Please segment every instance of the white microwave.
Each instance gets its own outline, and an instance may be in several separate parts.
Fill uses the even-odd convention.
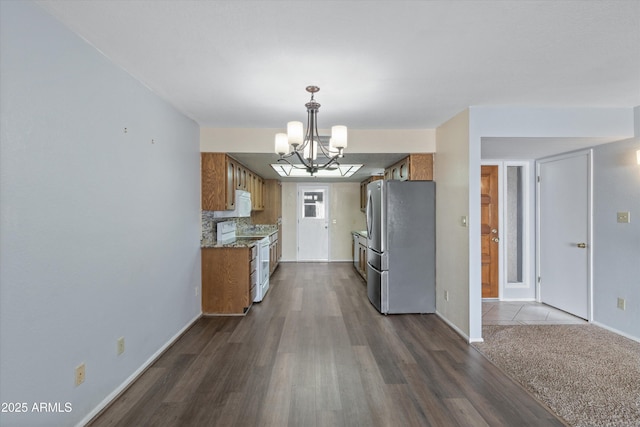
[[[251,196],[249,192],[241,190],[235,190],[235,210],[214,211],[214,218],[248,217],[251,215]]]

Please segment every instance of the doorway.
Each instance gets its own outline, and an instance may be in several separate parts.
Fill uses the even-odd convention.
[[[480,181],[481,187],[481,254],[482,280],[482,298],[499,298],[499,232],[500,228],[499,219],[499,215],[498,166],[492,165],[483,165],[481,168],[481,177]]]
[[[298,184],[298,191],[297,209],[298,215],[297,246],[297,261],[323,261],[325,262],[329,260],[329,185]]]
[[[585,319],[590,319],[591,303],[591,248],[590,235],[592,211],[591,206],[591,150],[542,160],[538,162],[538,265],[539,301]]]
[[[484,161],[481,167],[481,229],[482,299],[532,301],[536,298],[534,271],[531,267],[535,260],[530,258],[534,252],[532,245],[535,230],[532,222],[534,201],[530,199],[535,188],[529,188],[533,180],[531,161],[502,160]]]

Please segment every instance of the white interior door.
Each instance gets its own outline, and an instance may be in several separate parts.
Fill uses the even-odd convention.
[[[330,188],[326,185],[298,185],[298,206],[297,261],[329,261],[329,231],[328,227],[329,221],[329,200],[328,193]]]
[[[538,170],[540,178],[539,189],[539,251],[540,301],[585,319],[589,318],[590,301],[589,297],[590,281],[590,223],[591,219],[590,198],[590,151],[566,157],[558,158],[539,162]]]

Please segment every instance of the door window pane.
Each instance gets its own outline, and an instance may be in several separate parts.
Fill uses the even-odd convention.
[[[507,219],[506,223],[507,239],[507,279],[509,283],[521,283],[523,280],[523,190],[523,167],[519,166],[507,166],[507,198],[506,203],[507,207],[506,212]]]
[[[303,212],[302,214],[304,218],[309,218],[324,219],[324,215],[325,211],[324,206],[324,191],[320,190],[315,190],[313,191],[305,191],[303,195]]]

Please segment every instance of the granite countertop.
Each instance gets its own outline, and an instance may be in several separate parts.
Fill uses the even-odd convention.
[[[203,237],[201,240],[201,248],[249,248],[255,246],[257,243],[256,237],[267,237],[279,231],[277,225],[262,224],[250,225],[241,225],[238,226],[236,233],[237,240],[235,242],[223,244],[218,243],[215,239],[215,234],[211,231],[208,233],[203,233]]]
[[[368,237],[366,229],[362,231],[352,231],[352,234],[357,234],[361,236],[366,238]]]
[[[239,226],[236,233],[237,237],[239,238],[248,237],[246,238],[255,237],[266,237],[276,233],[278,229],[277,225],[261,224],[254,225],[244,226]]]
[[[272,235],[273,234],[277,233],[277,229],[276,231],[249,233],[244,233],[236,235],[238,239],[247,239],[261,237],[268,237]]]
[[[248,248],[252,247],[256,245],[258,241],[257,240],[241,238],[237,238],[235,242],[230,243],[226,243],[210,242],[201,241],[201,248]]]

